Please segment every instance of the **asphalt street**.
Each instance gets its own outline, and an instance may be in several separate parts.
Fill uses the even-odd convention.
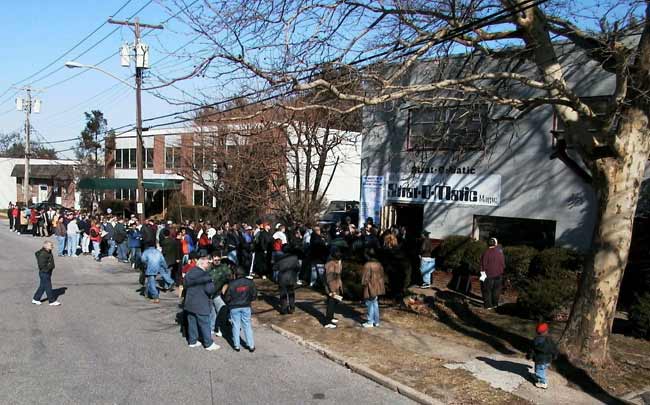
[[[412,403],[405,398],[339,366],[261,326],[255,328],[256,353],[236,352],[223,340],[217,342],[223,347],[215,352],[188,348],[174,321],[177,301],[174,294],[161,294],[161,305],[152,304],[139,295],[137,275],[126,266],[109,259],[97,264],[90,257],[66,258],[55,257],[56,267],[53,276],[53,287],[65,292],[58,298],[63,305],[56,307],[30,304],[38,279],[34,252],[40,248],[44,239],[11,233],[4,220],[0,226],[0,290],[0,404],[319,404],[399,404]]]

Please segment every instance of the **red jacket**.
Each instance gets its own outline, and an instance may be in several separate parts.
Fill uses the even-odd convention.
[[[481,257],[481,272],[485,272],[488,277],[497,277],[501,276],[504,272],[505,266],[505,259],[501,248],[497,246],[498,247],[491,247],[486,250]]]

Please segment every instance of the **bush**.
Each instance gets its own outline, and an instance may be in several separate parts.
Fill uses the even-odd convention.
[[[439,256],[441,264],[441,268],[447,271],[459,271],[468,272],[474,274],[478,274],[480,269],[480,257],[487,248],[487,244],[482,241],[477,241],[469,237],[459,236],[451,236],[444,239],[440,247]]]
[[[650,340],[650,293],[647,292],[640,296],[636,295],[636,302],[630,307],[629,314],[629,320],[633,328],[634,334],[642,338]]]
[[[504,248],[504,253],[506,264],[505,274],[509,281],[516,287],[520,286],[523,281],[527,279],[529,273],[530,265],[535,256],[539,253],[536,249],[528,246],[513,246]]]
[[[534,319],[554,319],[563,311],[567,311],[574,299],[577,289],[578,274],[582,267],[581,258],[577,252],[570,249],[558,248],[552,248],[539,252],[531,261],[528,276],[520,281],[517,305],[524,315]]]

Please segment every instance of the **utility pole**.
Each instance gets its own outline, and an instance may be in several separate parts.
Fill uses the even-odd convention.
[[[29,182],[30,174],[30,160],[31,152],[30,137],[31,131],[30,118],[31,112],[40,113],[40,100],[36,99],[32,99],[32,88],[28,86],[21,89],[26,93],[26,98],[17,98],[16,101],[17,109],[24,111],[26,116],[25,121],[25,157],[24,168],[23,191],[23,198],[26,206],[29,206],[31,195]]]
[[[137,190],[137,211],[139,215],[140,223],[144,223],[145,218],[145,191],[143,183],[144,149],[143,145],[142,132],[141,97],[143,70],[148,68],[148,47],[141,43],[141,28],[156,29],[163,29],[162,25],[141,24],[137,16],[133,22],[127,21],[119,21],[109,18],[107,23],[128,26],[133,28],[135,39],[132,49],[135,51],[135,59],[136,73],[135,77],[136,83],[136,137],[137,135],[136,150]],[[129,66],[128,59],[126,65]],[[122,55],[124,64],[124,55]]]

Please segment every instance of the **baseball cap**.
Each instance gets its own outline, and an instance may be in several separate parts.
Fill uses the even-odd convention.
[[[547,323],[541,323],[537,325],[536,330],[537,333],[540,334],[548,332],[549,326]]]

